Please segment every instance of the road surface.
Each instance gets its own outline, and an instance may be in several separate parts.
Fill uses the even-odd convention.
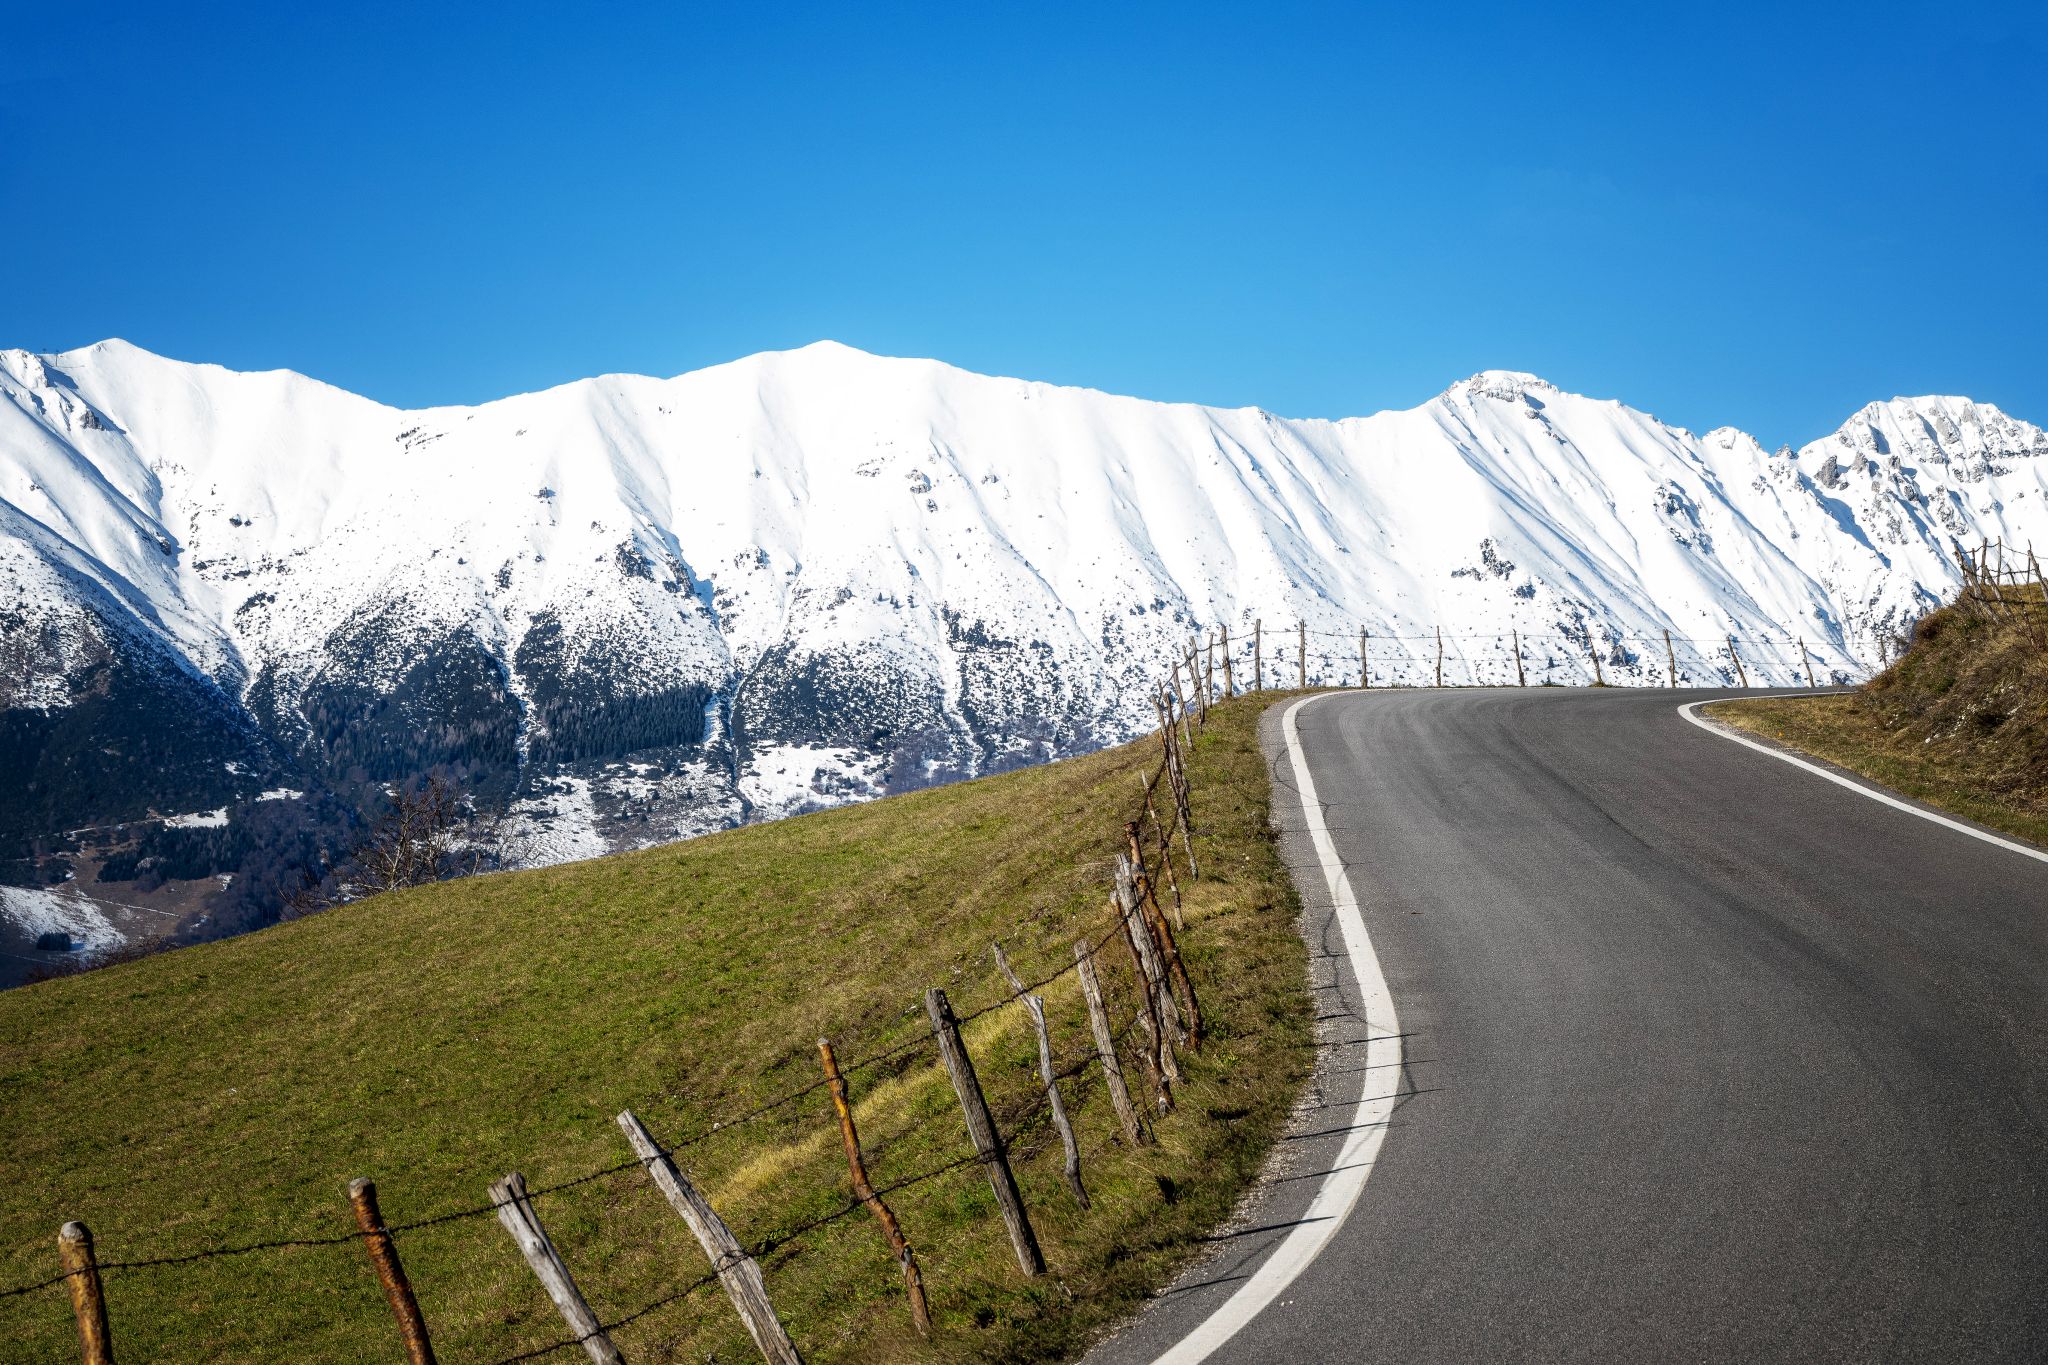
[[[1278,706],[1265,719],[1287,854],[1305,898],[1326,1047],[1315,1093],[1283,1146],[1286,1166],[1206,1261],[1089,1359],[1091,1363],[1522,1360],[2044,1360],[2048,1346],[2048,864],[1895,809],[1687,722],[1676,707],[1709,693],[1545,689],[1347,693],[1313,699],[1292,714],[1325,842],[1345,872],[1369,946],[1352,952],[1302,806]]]

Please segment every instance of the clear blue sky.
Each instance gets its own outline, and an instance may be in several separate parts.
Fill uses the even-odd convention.
[[[414,6],[44,5],[14,17],[0,40],[0,344],[59,350],[115,334],[168,354],[247,368],[291,367],[392,403],[472,402],[615,369],[664,374],[825,337],[983,370],[1159,397],[1333,417],[1416,403],[1477,368],[1521,368],[1699,429],[1733,422],[1772,444],[1823,435],[1864,401],[1903,392],[1965,392],[2048,424],[2048,26],[2026,7],[1811,6],[1624,5],[1553,17],[1537,6],[783,6]]]

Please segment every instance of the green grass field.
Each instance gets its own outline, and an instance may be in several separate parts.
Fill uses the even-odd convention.
[[[1106,929],[1111,864],[1157,739],[1084,758],[587,863],[452,882],[365,901],[247,936],[0,994],[0,1284],[51,1276],[59,1223],[86,1220],[105,1262],[352,1230],[343,1190],[352,1176],[374,1177],[393,1224],[487,1203],[487,1184],[515,1168],[539,1188],[629,1159],[612,1116],[629,1105],[668,1144],[819,1079],[815,1039],[826,1034],[849,1062],[923,1035],[922,989],[940,984],[963,1015],[1005,995],[988,949],[999,938],[1027,981],[1069,965],[1074,941]],[[1036,1052],[1022,1008],[1012,1004],[972,1022],[966,1034],[999,1121],[1018,1126],[1019,1177],[1052,1270],[1035,1282],[1018,1273],[984,1176],[972,1164],[890,1196],[922,1265],[938,1328],[927,1342],[912,1333],[896,1268],[865,1212],[790,1234],[847,1206],[850,1187],[825,1091],[691,1144],[679,1158],[749,1245],[781,1242],[762,1259],[771,1295],[807,1358],[885,1361],[1038,1360],[1067,1354],[1165,1280],[1253,1179],[1311,1064],[1312,1028],[1294,897],[1271,840],[1254,700],[1214,709],[1192,765],[1202,882],[1188,885],[1184,950],[1211,1027],[1155,1149],[1124,1146],[1096,1067],[1066,1082],[1095,1208],[1080,1214],[1065,1191],[1057,1140],[1037,1110]],[[114,1343],[124,1361],[393,1361],[398,1338],[360,1244],[342,1243],[108,1273]],[[495,1218],[483,1215],[402,1234],[398,1242],[444,1362],[491,1361],[562,1339],[563,1324]],[[632,1169],[539,1197],[537,1211],[602,1319],[623,1318],[704,1274],[703,1255],[641,1171]],[[953,1096],[928,1044],[849,1077],[875,1182],[885,1186],[957,1160],[970,1150]],[[755,1358],[715,1286],[635,1319],[614,1337],[634,1362]],[[70,1313],[61,1287],[0,1301],[0,1355],[11,1361],[74,1358]],[[1082,1064],[1092,1049],[1072,972],[1045,988],[1060,1063]],[[1107,956],[1106,988],[1121,1024],[1136,1000],[1123,958]]]

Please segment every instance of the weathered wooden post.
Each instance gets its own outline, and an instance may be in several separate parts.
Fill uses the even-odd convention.
[[[1435,685],[1440,689],[1443,685],[1443,643],[1440,625],[1435,630],[1436,653],[1435,668]]]
[[[1118,894],[1110,897],[1110,908],[1118,923],[1132,966],[1133,978],[1138,990],[1140,1006],[1136,1020],[1144,1036],[1145,1045],[1140,1054],[1141,1063],[1154,1090],[1157,1109],[1162,1115],[1173,1108],[1171,1085],[1179,1076],[1163,1031],[1156,997],[1145,969],[1133,913]]]
[[[1667,659],[1668,675],[1671,680],[1669,684],[1672,688],[1678,688],[1679,682],[1675,662],[1675,653],[1670,632],[1667,627],[1663,632],[1667,653]]]
[[[800,1356],[783,1327],[768,1296],[761,1270],[711,1204],[654,1140],[631,1109],[623,1111],[615,1119],[652,1180],[696,1238],[748,1332],[769,1365],[800,1365]]]
[[[1173,918],[1177,928],[1184,928],[1183,901],[1171,860],[1171,844],[1167,831],[1158,817],[1152,795],[1153,784],[1146,782],[1141,776],[1140,781],[1145,806],[1161,855],[1173,902]]]
[[[1233,666],[1228,624],[1224,623],[1221,627],[1221,653],[1224,672],[1224,697],[1229,698],[1235,696]]]
[[[1079,1208],[1086,1211],[1091,1205],[1082,1180],[1078,1144],[1058,1088],[1048,1027],[1042,997],[1029,993],[999,944],[991,945],[995,961],[1032,1019],[1039,1051],[1039,1069],[1048,1102],[1050,1117],[1062,1142],[1065,1174],[1071,1193]]]
[[[1729,651],[1738,675],[1738,679],[1742,687],[1747,689],[1749,685],[1747,681],[1745,670],[1736,647],[1735,637],[1730,633],[1727,637]]]
[[[624,1365],[624,1360],[576,1284],[533,1210],[522,1174],[514,1172],[489,1187],[501,1224],[506,1228],[586,1354],[597,1365]]]
[[[1203,1034],[1202,1014],[1192,983],[1179,953],[1172,929],[1161,909],[1144,861],[1137,822],[1126,823],[1127,842],[1133,867],[1134,884],[1148,913],[1148,923],[1158,944],[1172,988],[1178,989],[1184,1006],[1189,1046],[1199,1049]]]
[[[932,1324],[921,1276],[914,1253],[892,1211],[872,1185],[867,1172],[845,1080],[841,1074],[829,1039],[819,1038],[818,1047],[839,1124],[854,1193],[875,1217],[891,1250],[902,1270],[914,1324],[921,1335],[928,1335]]]
[[[1306,639],[1305,620],[1298,620],[1298,690],[1306,690],[1307,684],[1306,659]]]
[[[1088,1008],[1091,1030],[1104,1073],[1113,1108],[1127,1138],[1134,1147],[1147,1145],[1149,1141],[1129,1094],[1115,1046],[1114,1036],[1089,944],[1077,941],[1074,946],[1077,973]]]
[[[1799,646],[1803,667],[1811,690],[1817,686],[1815,681],[1810,658],[1802,637],[1799,637]]]
[[[397,1252],[396,1245],[381,1216],[374,1183],[366,1178],[357,1178],[348,1187],[349,1198],[369,1256],[399,1328],[409,1365],[435,1365],[436,1359],[425,1322]]]
[[[113,1365],[114,1358],[105,1300],[91,1234],[85,1223],[73,1220],[62,1225],[57,1238],[60,1267],[67,1277],[67,1286],[78,1329],[82,1365]]]
[[[1593,635],[1589,626],[1589,646],[1594,670],[1596,686],[1605,686],[1599,655],[1599,642]]]
[[[1517,686],[1526,688],[1527,684],[1523,660],[1519,644],[1519,635],[1518,630],[1511,630],[1517,677]]]
[[[946,1068],[961,1105],[967,1129],[986,1173],[1011,1239],[1018,1264],[1028,1277],[1044,1273],[1045,1263],[1012,1172],[1003,1140],[989,1111],[970,1058],[960,1037],[957,1021],[942,989],[932,986],[925,994],[926,1009]]]
[[[1361,665],[1361,688],[1370,688],[1370,683],[1368,647],[1368,632],[1362,625],[1359,631],[1359,650]]]
[[[1182,735],[1188,744],[1192,746],[1192,731],[1190,723],[1189,708],[1180,684],[1180,669],[1177,661],[1170,667],[1171,694],[1179,712]]]
[[[1262,618],[1255,618],[1253,659],[1254,663],[1255,686],[1254,690],[1264,691],[1262,652]]]
[[[1116,896],[1123,907],[1137,961],[1161,1027],[1160,1063],[1162,1071],[1176,1084],[1181,1079],[1173,1048],[1186,1043],[1189,1030],[1180,1010],[1163,961],[1163,952],[1156,938],[1140,887],[1141,870],[1131,864],[1127,855],[1118,854],[1116,872]]]

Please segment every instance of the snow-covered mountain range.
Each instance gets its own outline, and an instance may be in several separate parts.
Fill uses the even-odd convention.
[[[1733,682],[1732,634],[1752,682],[1798,680],[1800,639],[1826,678],[1863,676],[1903,626],[1954,588],[1953,541],[2048,542],[2048,432],[1961,397],[1873,402],[1826,439],[1774,454],[1733,428],[1696,435],[1617,403],[1567,394],[1528,374],[1486,371],[1414,409],[1332,422],[1137,400],[816,344],[665,379],[611,375],[472,407],[400,411],[290,372],[238,373],[107,342],[56,355],[0,350],[0,764],[9,776],[0,831],[13,840],[143,815],[243,808],[265,790],[344,791],[442,766],[513,800],[519,861],[551,860],[1052,757],[1120,738],[1151,719],[1145,689],[1190,637],[1227,624],[1238,641],[1261,619],[1290,680],[1297,620],[1311,632],[1311,678],[1356,680],[1358,629],[1370,631],[1375,681],[1423,681],[1444,632],[1448,681],[1511,681],[1510,632],[1519,632],[1531,681],[1590,682],[1595,651],[1610,682],[1666,682],[1668,630],[1684,682]]]

